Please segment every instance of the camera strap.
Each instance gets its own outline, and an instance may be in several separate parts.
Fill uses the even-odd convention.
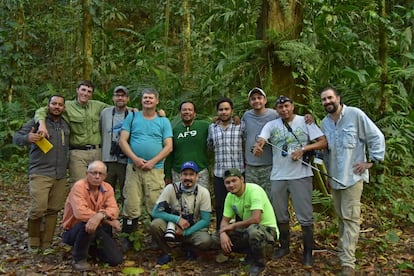
[[[180,188],[182,187],[177,187],[177,185],[176,183],[172,183],[175,191],[176,197],[180,204],[181,209],[183,210],[182,195],[184,191]],[[197,198],[198,192],[198,185],[197,185],[194,190],[193,194],[194,196],[193,208],[193,212],[195,211]],[[181,185],[181,182],[179,182],[179,185]]]
[[[303,147],[302,143],[300,141],[293,131],[291,127],[288,123],[288,122],[282,119],[282,121],[285,127],[287,128],[288,132],[290,132],[294,137],[297,141],[301,147]]]

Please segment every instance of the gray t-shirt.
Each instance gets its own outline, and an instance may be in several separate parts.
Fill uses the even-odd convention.
[[[122,155],[118,156],[110,154],[111,144],[112,141],[119,141],[120,132],[122,127],[122,124],[127,114],[123,111],[124,112],[116,112],[114,107],[106,107],[100,114],[100,127],[102,139],[102,162],[118,162],[124,164],[126,164],[128,160],[126,156],[122,154]]]
[[[263,149],[264,151],[261,157],[254,156],[251,151],[252,147],[255,145],[257,137],[258,137],[264,125],[268,122],[277,119],[279,116],[277,112],[274,109],[266,108],[266,112],[262,115],[258,115],[254,113],[253,108],[245,112],[242,118],[242,122],[245,128],[244,130],[245,150],[245,161],[247,165],[255,166],[259,166],[272,165],[272,150],[270,146],[266,144]]]

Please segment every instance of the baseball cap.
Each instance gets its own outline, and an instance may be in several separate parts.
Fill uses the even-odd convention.
[[[294,103],[293,102],[289,97],[288,97],[281,95],[276,101],[275,106],[280,105],[278,104],[282,104],[288,102]]]
[[[198,173],[198,167],[196,163],[192,161],[187,161],[182,164],[180,172],[181,172],[186,169],[191,169],[197,173]]]
[[[266,95],[264,91],[260,88],[258,87],[254,87],[256,88],[251,89],[248,94],[249,99],[251,96],[252,95],[256,93],[260,94],[265,97],[266,97]]]
[[[122,91],[126,94],[128,94],[128,89],[126,87],[122,86],[118,86],[113,90],[113,94],[114,94],[121,90]]]
[[[235,168],[233,168],[226,170],[224,173],[224,178],[235,176],[237,177],[241,177],[242,175],[241,171]]]

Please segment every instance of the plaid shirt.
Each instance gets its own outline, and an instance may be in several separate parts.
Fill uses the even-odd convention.
[[[214,147],[215,156],[214,171],[214,175],[217,177],[223,177],[224,171],[231,168],[236,168],[243,172],[244,172],[243,149],[242,145],[243,133],[243,128],[242,124],[236,126],[232,121],[227,127],[223,129],[220,125],[214,123],[209,126],[207,143],[210,148]]]

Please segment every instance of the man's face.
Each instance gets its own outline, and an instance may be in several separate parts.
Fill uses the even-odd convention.
[[[142,101],[141,101],[143,108],[156,108],[156,107],[158,103],[159,102],[157,97],[153,94],[148,93],[144,93],[142,96]]]
[[[63,98],[62,97],[54,96],[51,100],[48,105],[48,111],[50,115],[58,117],[59,116],[64,112],[65,108],[65,103]]]
[[[257,93],[255,93],[251,95],[249,99],[249,104],[252,109],[258,111],[265,109],[265,106],[267,102],[267,98],[262,95],[263,94]]]
[[[287,120],[291,119],[294,113],[294,105],[290,102],[286,102],[284,103],[278,104],[276,107],[276,109],[278,113],[282,119]]]
[[[98,164],[86,172],[86,177],[87,175],[87,181],[89,185],[97,187],[98,186],[102,184],[102,183],[105,179],[107,175],[107,173],[104,167]]]
[[[322,104],[327,113],[335,113],[340,105],[340,96],[337,96],[333,90],[331,89],[329,89],[321,93],[321,98]]]
[[[229,176],[224,179],[224,183],[227,190],[229,192],[238,196],[240,196],[243,192],[242,188],[243,188],[244,177],[233,176]]]
[[[181,118],[184,124],[189,125],[192,123],[195,118],[196,114],[194,107],[192,103],[185,103],[183,104],[182,104],[180,112]]]
[[[93,92],[93,88],[85,85],[81,85],[78,89],[77,87],[77,101],[81,104],[87,104],[87,103],[92,97]]]
[[[193,187],[198,179],[198,174],[194,171],[191,169],[184,169],[180,174],[180,179],[185,188],[189,188]]]
[[[115,106],[119,108],[124,108],[126,107],[128,102],[129,102],[129,97],[126,93],[121,90],[119,90],[114,94],[113,95],[113,101]]]
[[[217,113],[220,121],[225,122],[226,122],[230,121],[233,113],[233,109],[231,107],[230,103],[226,102],[222,102],[218,107]]]

